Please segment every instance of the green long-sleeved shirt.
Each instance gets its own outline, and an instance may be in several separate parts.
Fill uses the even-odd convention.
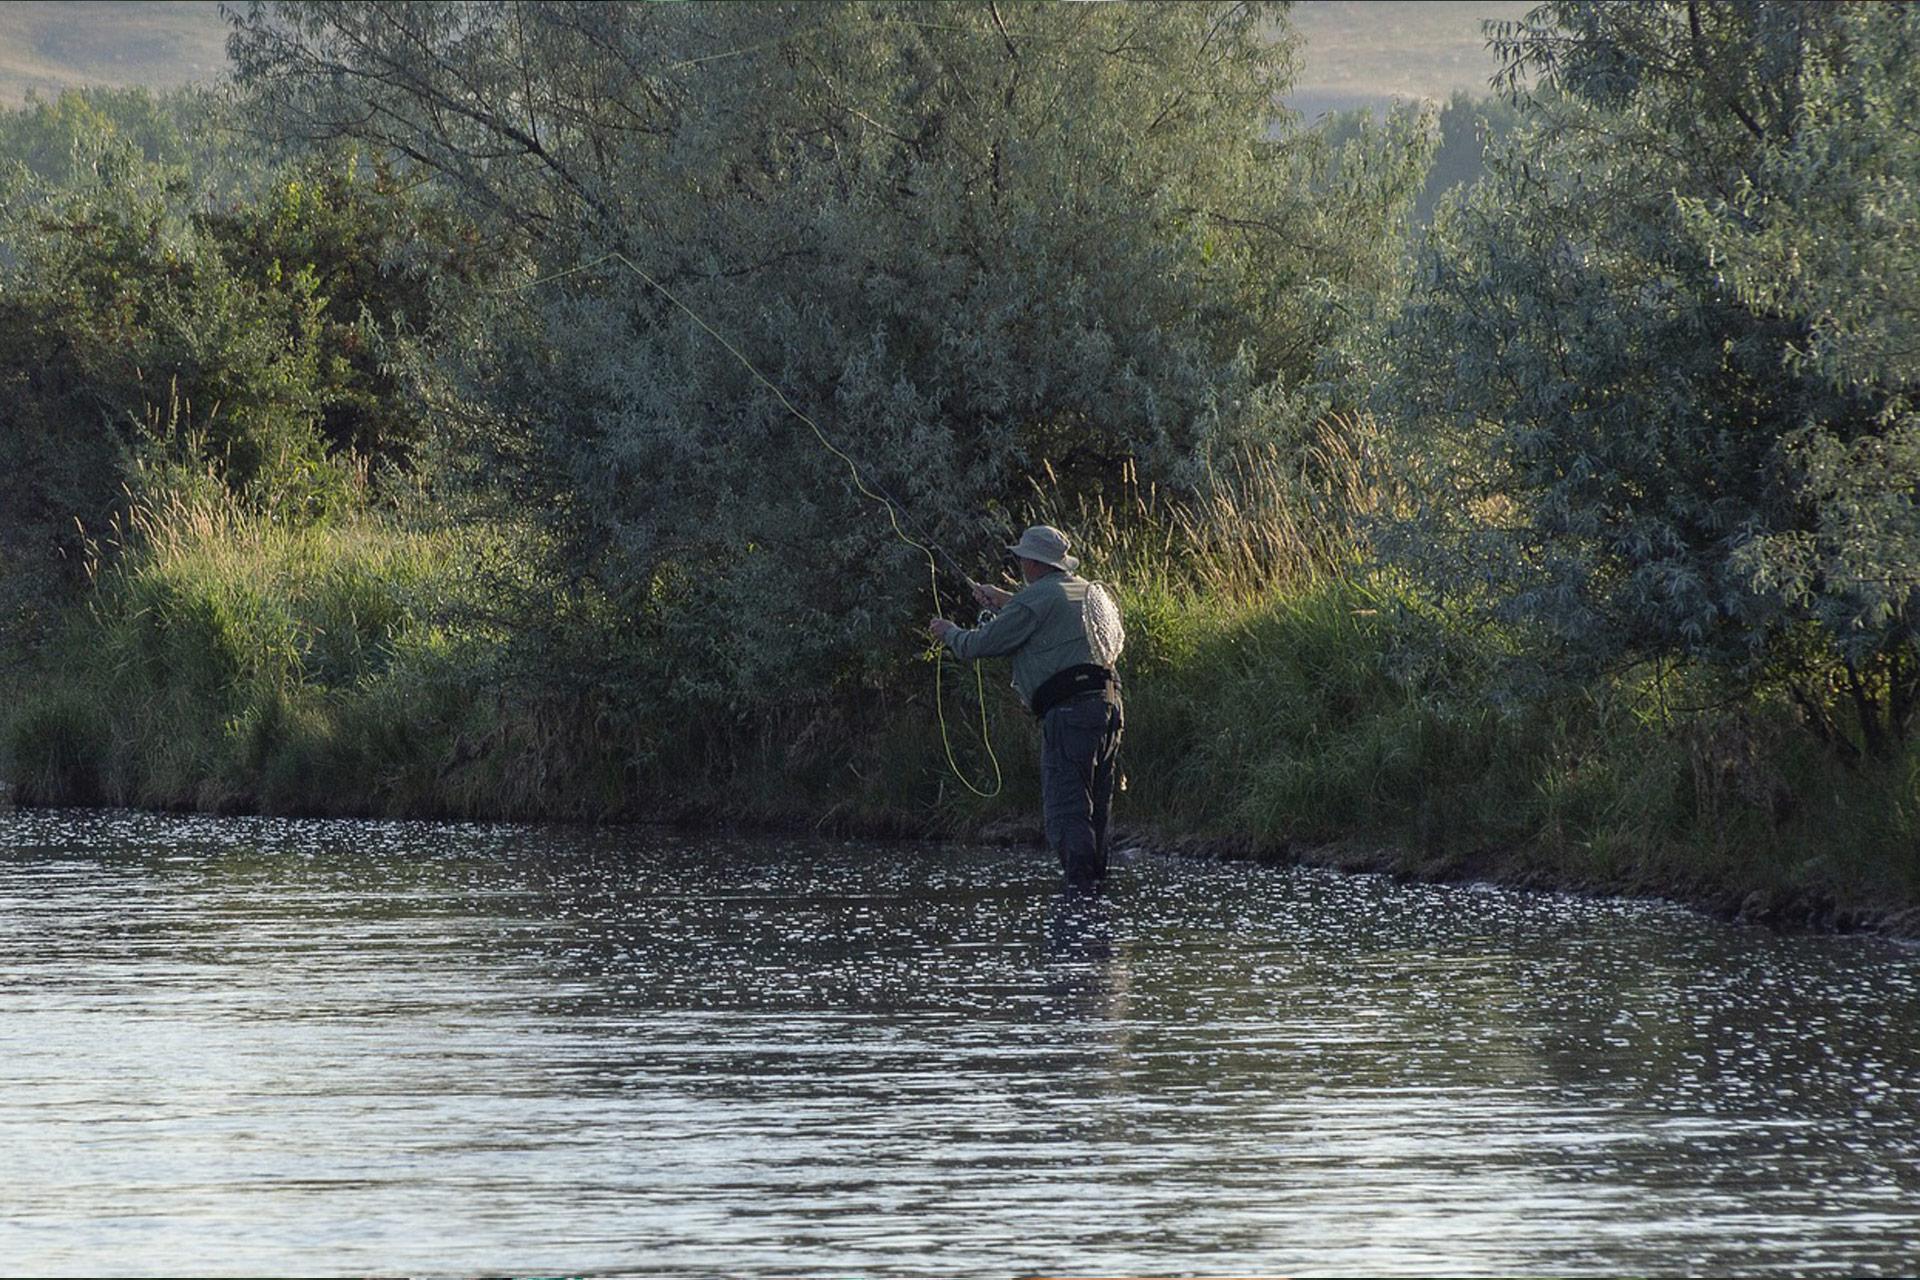
[[[1084,601],[1095,584],[1063,571],[1053,572],[1025,586],[990,620],[977,627],[951,632],[945,640],[950,650],[962,660],[1012,656],[1012,682],[1023,701],[1030,709],[1034,692],[1051,676],[1070,667],[1093,662],[1084,616]]]

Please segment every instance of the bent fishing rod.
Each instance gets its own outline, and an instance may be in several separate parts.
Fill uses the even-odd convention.
[[[742,367],[773,394],[785,410],[808,427],[821,445],[845,465],[854,489],[884,507],[899,539],[944,562],[970,588],[979,586],[962,565],[936,541],[912,536],[906,528],[911,522],[904,505],[875,482],[864,476],[853,457],[832,442],[814,419],[796,406],[780,387],[742,351],[669,288],[617,249],[560,272],[537,278],[510,291],[520,292],[612,262],[620,264],[669,301],[732,355]]]

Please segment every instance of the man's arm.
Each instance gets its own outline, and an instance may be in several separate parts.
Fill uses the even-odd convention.
[[[1038,615],[1027,602],[1013,602],[994,618],[972,629],[953,629],[946,634],[945,641],[957,658],[968,660],[1009,655],[1020,648],[1036,631],[1039,621]]]

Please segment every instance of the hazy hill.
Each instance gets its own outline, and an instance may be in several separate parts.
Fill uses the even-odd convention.
[[[226,27],[220,19],[218,0],[91,0],[81,3],[52,0],[12,0],[0,4],[0,105],[18,105],[30,89],[44,97],[81,85],[142,86],[156,89],[215,79],[224,70]]]
[[[1292,10],[1292,22],[1305,41],[1305,64],[1288,104],[1310,116],[1362,106],[1381,107],[1396,99],[1446,101],[1457,89],[1484,96],[1496,65],[1481,28],[1482,21],[1518,19],[1535,6],[1536,0],[1303,0]]]
[[[1447,99],[1456,88],[1482,94],[1494,66],[1479,28],[1481,20],[1519,17],[1534,0],[1302,0],[1292,18],[1306,40],[1306,63],[1290,105],[1310,115],[1362,105],[1379,106],[1396,99]],[[68,87],[90,84],[160,88],[216,78],[225,66],[225,29],[216,0],[12,0],[0,4],[0,104],[18,104],[30,88],[46,97]]]

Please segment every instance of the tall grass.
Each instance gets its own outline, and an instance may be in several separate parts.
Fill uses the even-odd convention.
[[[1140,485],[1132,469],[1123,470],[1117,494],[1079,495],[1067,510],[1050,503],[1051,489],[1036,484],[1029,515],[1071,530],[1097,572],[1139,594],[1164,592],[1186,599],[1246,601],[1271,597],[1277,590],[1353,569],[1357,559],[1357,527],[1391,502],[1391,474],[1383,464],[1384,432],[1366,415],[1335,413],[1314,422],[1296,446],[1269,443],[1240,446],[1209,462],[1194,494],[1176,499]]]
[[[457,635],[435,621],[454,605],[467,546],[450,531],[425,531],[371,516],[348,522],[298,529],[251,513],[222,491],[171,494],[137,506],[114,532],[87,610],[69,619],[46,676],[30,689],[12,719],[8,745],[23,800],[117,802],[165,807],[378,811],[399,808],[431,791],[408,778],[426,768],[423,747],[457,720],[463,654]],[[55,764],[70,756],[91,762],[84,774]]]

